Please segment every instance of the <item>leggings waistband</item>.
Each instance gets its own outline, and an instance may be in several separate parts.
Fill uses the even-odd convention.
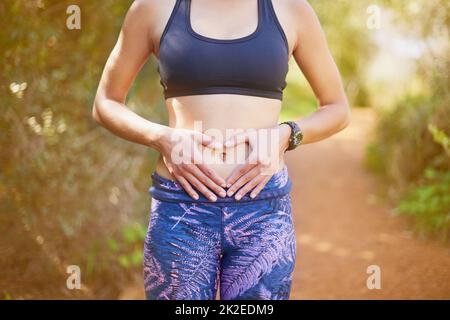
[[[152,185],[148,190],[152,197],[159,200],[177,202],[198,202],[221,203],[237,203],[249,201],[254,201],[282,196],[287,194],[291,191],[292,183],[289,177],[287,165],[285,164],[281,170],[275,173],[257,196],[253,199],[249,197],[250,192],[244,196],[238,202],[232,195],[231,197],[227,196],[223,198],[219,196],[217,197],[217,201],[213,202],[200,193],[198,200],[193,199],[182,187],[178,182],[166,178],[160,175],[154,170],[151,175],[152,181]]]

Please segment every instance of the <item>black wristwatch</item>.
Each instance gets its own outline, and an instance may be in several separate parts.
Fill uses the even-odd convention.
[[[303,138],[303,134],[300,128],[296,122],[292,121],[286,121],[279,124],[286,124],[290,126],[291,130],[291,134],[289,140],[289,145],[286,151],[292,150],[299,146],[302,142]]]

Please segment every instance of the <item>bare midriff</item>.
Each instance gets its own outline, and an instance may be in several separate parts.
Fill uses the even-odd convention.
[[[169,116],[169,126],[174,128],[195,130],[209,135],[219,142],[223,142],[235,130],[270,128],[277,125],[281,108],[281,101],[277,99],[253,96],[230,94],[209,94],[205,95],[195,95],[169,98],[165,100]],[[226,180],[236,166],[242,165],[242,160],[247,158],[250,150],[248,143],[241,143],[236,146],[219,150],[202,147],[202,161],[207,164]],[[156,172],[167,179],[176,180],[170,173],[160,155],[157,161]],[[283,166],[281,161],[279,169]]]

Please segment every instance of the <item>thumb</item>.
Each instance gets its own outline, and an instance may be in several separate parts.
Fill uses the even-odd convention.
[[[212,142],[212,137],[209,136],[200,132],[194,132],[193,136],[194,140],[202,144],[206,144]]]
[[[240,133],[233,136],[226,140],[224,144],[226,148],[227,147],[233,147],[237,145],[248,141],[249,138],[247,134],[245,133]]]
[[[217,149],[222,148],[222,144],[216,141],[211,136],[198,132],[194,134],[194,139],[201,144],[208,147],[213,149]]]

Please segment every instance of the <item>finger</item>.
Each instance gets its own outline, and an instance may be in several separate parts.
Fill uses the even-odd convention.
[[[235,198],[237,200],[239,200],[249,192],[260,183],[260,181],[265,177],[259,176],[261,175],[257,175],[250,180],[236,193]]]
[[[226,140],[224,144],[227,148],[236,146],[237,145],[248,141],[249,139],[249,137],[247,133],[240,133],[233,136]]]
[[[202,148],[198,145],[193,145],[192,147],[191,154],[192,158],[190,162],[186,162],[189,164],[195,164],[195,165],[199,164],[203,162],[205,158],[205,154],[206,150],[201,150]]]
[[[204,143],[209,143],[213,141],[212,137],[201,132],[195,131],[193,133],[193,138],[194,140],[199,142],[203,144]]]
[[[199,169],[209,177],[217,184],[224,188],[226,187],[226,183],[225,179],[218,174],[207,165],[205,164],[198,164]]]
[[[205,145],[206,148],[212,149],[216,151],[223,151],[224,147],[223,143],[215,140]]]
[[[229,177],[226,180],[227,187],[229,188],[242,176],[256,166],[256,164],[249,164],[247,163],[240,166],[238,166],[234,169],[233,170]]]
[[[192,163],[197,164],[195,165],[205,164],[209,164],[213,163],[217,160],[215,156],[217,152],[218,153],[223,151],[223,147],[221,143],[219,147],[215,147],[211,148],[209,146],[205,146],[200,144],[201,145],[194,145],[192,152],[192,156],[194,161]]]
[[[189,165],[188,167],[187,165],[187,170],[191,173],[204,185],[208,187],[217,194],[221,196],[221,197],[225,197],[227,195],[226,194],[225,190],[215,183],[213,180],[203,173],[204,172],[194,165]]]
[[[187,171],[184,171],[183,174],[184,176],[189,182],[192,185],[201,193],[207,198],[211,201],[213,201],[213,202],[217,200],[217,198],[214,193],[209,190],[206,186],[197,179],[194,175]]]
[[[257,165],[258,165],[257,154],[253,151],[248,157],[246,161],[246,163],[241,166],[236,167],[232,172],[230,176],[227,179],[227,187],[231,187],[237,180],[238,179]]]
[[[216,149],[223,149],[223,144],[217,141],[212,137],[208,135],[204,134],[200,132],[195,132],[194,135],[194,140],[205,146],[209,148]]]
[[[228,189],[227,194],[229,196],[231,196],[245,184],[249,181],[253,179],[254,177],[258,176],[260,171],[258,167],[253,168],[243,175]]]
[[[262,180],[259,183],[252,191],[250,195],[251,198],[255,198],[261,191],[267,183],[270,180],[271,176],[264,176]]]
[[[199,195],[195,191],[189,183],[182,175],[178,174],[174,174],[174,175],[177,180],[181,185],[186,192],[193,198],[196,200],[200,199],[199,198]]]

